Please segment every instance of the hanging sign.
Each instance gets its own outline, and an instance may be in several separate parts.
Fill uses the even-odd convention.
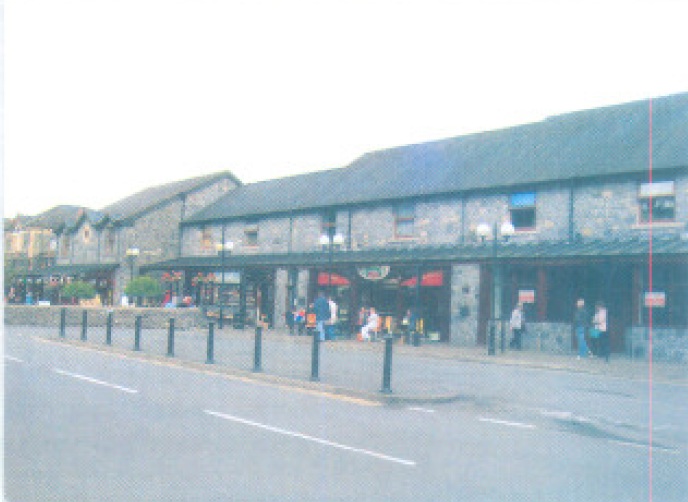
[[[646,292],[644,296],[644,301],[645,307],[650,308],[664,308],[666,305],[666,292]]]
[[[519,290],[518,297],[519,304],[520,303],[524,303],[522,304],[531,303],[535,303],[535,291],[533,290]]]
[[[365,267],[358,267],[357,270],[360,277],[367,280],[375,281],[384,279],[389,274],[390,270],[390,266],[369,266]]]

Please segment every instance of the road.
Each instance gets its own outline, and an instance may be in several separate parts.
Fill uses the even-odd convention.
[[[126,357],[5,330],[5,490],[7,501],[144,500],[148,501],[309,500],[467,500],[560,500],[565,501],[686,500],[688,463],[688,390],[684,385],[654,384],[651,407],[647,384],[597,375],[465,363],[449,372],[451,362],[438,363],[438,376],[461,380],[466,398],[446,404],[382,406],[378,403],[252,381],[248,379]]]

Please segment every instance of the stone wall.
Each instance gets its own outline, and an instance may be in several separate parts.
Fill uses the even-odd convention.
[[[54,326],[57,334],[59,327],[62,307],[66,309],[66,322],[68,326],[81,326],[83,312],[87,311],[87,323],[89,327],[105,327],[107,314],[111,309],[113,313],[113,325],[120,327],[133,326],[136,316],[142,316],[142,328],[167,328],[169,324],[169,318],[175,318],[175,328],[182,329],[203,328],[207,327],[208,321],[199,309],[125,308],[82,307],[72,306],[68,307],[52,306],[27,306],[5,305],[4,310],[4,321],[6,325],[21,326],[36,326],[47,327]]]
[[[652,348],[653,360],[658,361],[667,361],[688,364],[688,329],[684,328],[653,328],[652,333]],[[626,350],[630,357],[648,360],[649,356],[649,329],[646,327],[632,327],[627,329],[625,334]]]
[[[475,346],[477,342],[480,269],[479,265],[452,266],[451,285],[451,326],[450,345]]]

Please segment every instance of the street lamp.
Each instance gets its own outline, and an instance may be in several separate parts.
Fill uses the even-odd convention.
[[[134,263],[136,259],[140,254],[140,250],[135,247],[126,249],[126,256],[127,256],[130,268],[130,280],[133,280],[134,276]]]
[[[226,277],[225,262],[225,255],[232,253],[235,244],[231,241],[223,241],[224,242],[216,244],[216,248],[221,258],[221,280],[218,286],[218,297],[220,305],[218,325],[218,329],[223,329],[223,314],[222,291],[224,289]]]
[[[495,332],[496,322],[502,320],[502,270],[497,260],[500,241],[499,238],[501,236],[505,243],[516,233],[513,225],[510,221],[506,221],[498,228],[497,222],[491,226],[486,223],[479,224],[476,229],[476,233],[484,244],[487,238],[492,233],[492,250],[490,262],[493,280],[493,293],[491,296],[491,321],[488,345],[488,355],[495,355]],[[502,339],[502,350],[504,348]]]
[[[319,240],[320,245],[323,250],[328,252],[328,286],[327,290],[329,299],[332,299],[333,295],[332,292],[333,252],[334,248],[340,249],[344,243],[344,239],[343,235],[339,233],[335,233],[334,235],[322,234]],[[334,326],[332,328],[334,331]]]

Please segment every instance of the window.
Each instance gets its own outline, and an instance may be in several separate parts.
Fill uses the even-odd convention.
[[[325,235],[331,238],[333,238],[336,233],[336,211],[328,211],[322,214],[321,235]]]
[[[116,241],[115,240],[115,232],[111,229],[107,229],[105,235],[105,254],[110,255],[114,254]]]
[[[87,225],[86,225],[83,230],[83,241],[84,243],[88,243],[90,242],[91,234],[91,228]]]
[[[641,223],[660,222],[670,222],[675,221],[675,190],[673,181],[661,181],[663,182],[641,183],[639,191],[639,219]]]
[[[404,203],[395,207],[395,238],[412,238],[414,235],[415,209],[415,205],[411,203]]]
[[[510,196],[510,212],[511,222],[516,231],[533,230],[536,228],[536,197],[534,192],[524,192],[520,193],[515,193]]]
[[[249,247],[258,247],[259,244],[258,239],[258,221],[251,220],[247,221],[244,230],[244,246]]]
[[[213,241],[211,229],[204,226],[201,230],[201,244],[202,250],[213,250]]]

